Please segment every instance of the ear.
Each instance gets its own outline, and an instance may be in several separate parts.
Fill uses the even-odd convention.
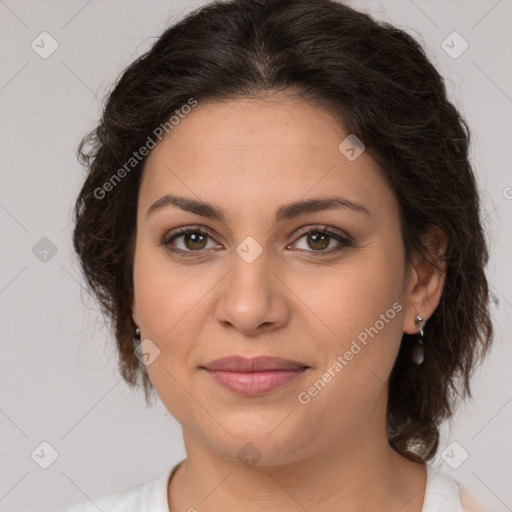
[[[408,270],[408,277],[405,290],[405,310],[403,324],[403,331],[409,334],[416,334],[418,330],[415,324],[415,315],[421,315],[425,321],[433,314],[439,303],[442,295],[446,273],[446,265],[443,259],[446,250],[447,242],[446,234],[436,226],[430,226],[422,238],[426,251],[425,256],[418,254],[413,255],[411,264]],[[436,262],[438,268],[430,262]]]

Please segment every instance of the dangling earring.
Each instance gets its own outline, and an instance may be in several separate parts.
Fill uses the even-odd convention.
[[[137,327],[135,331],[135,335],[133,338],[133,342],[134,348],[138,348],[137,347],[139,344],[141,337],[141,332],[140,328]]]
[[[423,329],[425,325],[425,321],[421,315],[416,315],[415,319],[415,323],[418,330],[418,334],[416,342],[412,348],[411,357],[414,362],[418,365],[422,364],[424,360],[424,346],[423,339],[424,333]]]

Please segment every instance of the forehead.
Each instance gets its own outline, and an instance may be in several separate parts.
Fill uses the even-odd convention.
[[[280,95],[263,99],[248,99],[201,102],[174,127],[148,156],[140,188],[140,204],[146,207],[166,193],[177,194],[223,204],[227,212],[240,213],[241,206],[254,212],[267,208],[271,202],[279,203],[315,196],[339,194],[359,202],[378,204],[392,198],[373,160],[364,152],[354,161],[347,160],[338,147],[348,134],[340,122],[326,111],[299,98]]]

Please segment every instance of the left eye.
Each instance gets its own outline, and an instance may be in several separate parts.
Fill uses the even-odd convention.
[[[320,227],[301,232],[299,238],[292,245],[296,245],[301,239],[305,239],[306,243],[309,247],[298,248],[311,253],[313,257],[327,255],[351,245],[351,239],[341,231]],[[205,250],[212,249],[220,246],[207,247],[208,238],[213,241],[213,234],[203,229],[181,228],[178,232],[162,241],[162,245],[168,250],[176,254],[184,256],[191,256],[191,253],[200,253]],[[178,247],[176,241],[181,239],[183,247]],[[338,246],[332,247],[330,243],[334,241],[338,242]]]
[[[308,250],[313,248],[313,252],[330,253],[334,251],[341,250],[342,246],[347,246],[351,244],[348,238],[336,232],[334,232],[328,229],[312,229],[300,236],[298,240],[305,238],[306,243],[309,247],[299,249]],[[331,242],[338,242],[338,247],[331,248]],[[330,250],[326,251],[330,246]]]

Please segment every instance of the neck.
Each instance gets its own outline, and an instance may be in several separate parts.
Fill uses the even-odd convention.
[[[269,512],[287,510],[294,508],[319,512],[329,512],[333,510],[350,510],[354,512],[399,510],[403,512],[421,512],[426,482],[426,471],[425,466],[402,457],[388,445],[387,438],[381,439],[374,435],[368,438],[347,436],[351,441],[350,445],[340,444],[290,462],[275,464],[257,464],[251,467],[242,464],[240,460],[226,457],[200,444],[184,431],[187,459],[177,470],[169,487],[169,503],[171,512],[194,510],[233,510],[237,507],[247,512],[265,510]]]

